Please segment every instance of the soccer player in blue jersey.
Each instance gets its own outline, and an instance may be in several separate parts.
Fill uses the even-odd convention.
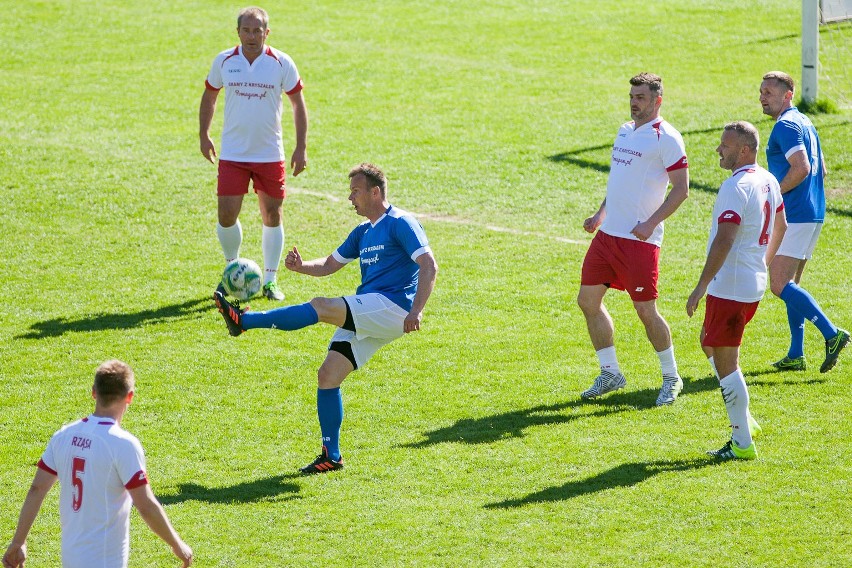
[[[804,334],[805,320],[811,321],[825,338],[826,354],[819,372],[825,373],[834,367],[842,350],[849,342],[850,334],[832,323],[812,296],[799,283],[807,262],[812,257],[825,217],[825,202],[824,187],[825,165],[818,135],[812,122],[793,105],[794,81],[788,74],[777,71],[764,74],[760,89],[760,101],[764,114],[771,116],[776,122],[771,132],[766,150],[768,169],[779,181],[789,226],[777,254],[769,268],[771,292],[785,301],[791,335],[790,347],[786,356],[772,365],[781,370],[803,370],[807,367],[804,355]]]
[[[214,299],[231,335],[236,336],[249,329],[262,328],[297,330],[322,321],[338,327],[329,344],[327,356],[318,371],[317,409],[322,437],[322,452],[313,462],[299,470],[306,475],[341,469],[344,463],[339,448],[339,437],[343,416],[343,405],[339,386],[351,372],[363,366],[378,349],[404,334],[420,330],[423,310],[434,288],[438,267],[422,226],[412,215],[389,204],[387,197],[387,182],[385,174],[375,164],[363,163],[349,171],[350,187],[349,200],[358,214],[368,219],[352,231],[343,243],[328,257],[304,261],[295,246],[286,256],[285,267],[292,271],[318,277],[334,274],[349,262],[358,259],[361,271],[361,284],[354,295],[333,298],[317,297],[306,303],[262,312],[251,312],[227,301],[220,291],[214,292]]]

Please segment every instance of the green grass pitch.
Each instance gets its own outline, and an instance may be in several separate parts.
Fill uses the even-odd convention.
[[[37,461],[51,433],[91,410],[88,390],[95,365],[112,356],[128,361],[137,373],[138,395],[123,423],[146,447],[151,483],[178,531],[196,551],[196,566],[553,566],[840,567],[852,565],[852,521],[847,511],[852,477],[852,354],[844,354],[834,372],[820,376],[823,342],[813,326],[807,329],[807,373],[772,373],[768,365],[787,349],[784,304],[768,295],[747,331],[741,358],[756,415],[764,429],[757,462],[714,464],[703,456],[729,435],[724,407],[698,344],[700,318],[687,319],[684,305],[702,266],[715,190],[726,176],[714,153],[723,124],[739,118],[756,123],[765,142],[772,125],[757,103],[761,74],[779,68],[800,77],[799,3],[787,0],[703,1],[334,1],[269,3],[271,44],[292,55],[303,77],[310,116],[309,170],[290,181],[283,217],[287,240],[309,258],[330,254],[359,219],[347,204],[349,166],[369,159],[389,172],[391,203],[420,214],[441,268],[420,332],[393,343],[345,382],[342,446],[348,467],[334,474],[303,479],[294,474],[319,451],[315,406],[316,373],[332,328],[319,326],[293,333],[255,331],[232,339],[209,299],[223,266],[215,231],[215,169],[198,152],[197,113],[204,80],[215,53],[236,44],[234,2],[2,1],[0,85],[0,255],[4,267],[0,327],[0,547],[8,543]],[[627,78],[643,69],[662,74],[666,86],[662,115],[683,133],[691,167],[691,196],[665,226],[659,308],[671,326],[685,391],[670,409],[653,407],[660,381],[658,362],[625,294],[608,297],[628,389],[593,403],[579,401],[598,368],[576,300],[581,261],[590,238],[581,226],[604,196],[609,148],[618,126],[629,118]],[[828,163],[828,219],[803,283],[840,326],[852,327],[852,111],[815,117]],[[358,271],[352,266],[325,280],[282,272],[279,282],[291,303],[354,291]],[[55,489],[29,536],[30,567],[58,567],[60,551]],[[178,565],[134,512],[130,567]],[[254,196],[245,201],[243,255],[260,261],[260,221]],[[292,149],[292,122],[285,102],[285,141]],[[218,144],[223,101],[212,129]],[[257,299],[255,310],[274,306]]]

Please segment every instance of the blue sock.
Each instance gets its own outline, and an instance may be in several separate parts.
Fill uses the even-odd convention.
[[[791,336],[791,341],[789,350],[787,356],[792,359],[798,358],[804,356],[804,336],[805,318],[789,304],[787,304],[787,315]]]
[[[323,445],[325,446],[331,459],[338,461],[342,458],[339,447],[339,436],[344,414],[342,396],[339,387],[331,389],[317,389],[317,410],[322,436]]]
[[[242,325],[243,329],[268,328],[293,331],[315,324],[319,321],[317,312],[310,303],[282,307],[263,312],[245,312],[242,317]]]
[[[807,320],[811,321],[820,330],[826,341],[837,335],[837,329],[825,315],[814,298],[805,290],[793,282],[789,282],[782,291],[779,297],[789,306],[793,308]]]

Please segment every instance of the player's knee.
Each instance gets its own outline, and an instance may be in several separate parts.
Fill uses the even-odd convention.
[[[341,385],[346,375],[341,376],[341,374],[334,369],[324,364],[319,369],[317,373],[317,380],[318,388],[323,389],[337,388]]]
[[[637,314],[642,323],[647,327],[656,323],[662,319],[654,303],[637,303],[635,307]]]
[[[581,290],[577,297],[576,301],[581,310],[587,315],[594,313],[600,309],[600,301],[592,297],[588,294],[586,294]]]
[[[786,281],[780,278],[772,278],[770,275],[770,289],[772,293],[776,296],[780,297],[783,290],[789,282],[789,280]]]
[[[316,297],[311,299],[309,303],[317,312],[320,317],[327,312],[332,305],[332,301],[330,298],[320,297]]]

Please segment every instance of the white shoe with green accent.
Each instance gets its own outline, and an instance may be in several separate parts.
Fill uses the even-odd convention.
[[[263,287],[262,292],[265,297],[270,300],[279,301],[283,301],[285,297],[284,293],[280,289],[275,281],[267,282]]]

